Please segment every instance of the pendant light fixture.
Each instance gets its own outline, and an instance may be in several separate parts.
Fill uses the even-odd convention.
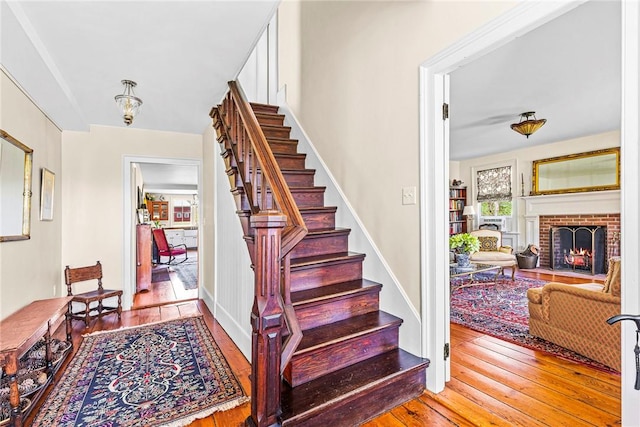
[[[527,138],[538,130],[546,123],[546,119],[536,119],[535,112],[526,112],[521,114],[521,118],[519,123],[511,124],[511,129],[521,134],[526,136]],[[530,119],[531,116],[534,119]]]
[[[115,100],[123,116],[124,122],[127,126],[131,125],[135,117],[139,113],[143,103],[141,99],[135,96],[133,89],[137,84],[133,81],[129,80],[122,80],[121,82],[125,87],[123,94],[115,96]]]

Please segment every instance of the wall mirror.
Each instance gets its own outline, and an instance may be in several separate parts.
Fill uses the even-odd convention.
[[[533,184],[532,195],[555,194],[620,189],[620,149],[616,147],[607,149],[537,160],[533,162]]]
[[[8,241],[25,240],[30,238],[31,197],[32,169],[32,149],[26,146],[0,129],[0,242]]]

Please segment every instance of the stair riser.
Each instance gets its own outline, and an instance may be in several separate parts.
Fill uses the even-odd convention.
[[[309,289],[321,286],[329,285],[354,280],[362,279],[362,258],[350,260],[344,262],[327,264],[319,264],[315,266],[300,268],[291,268],[291,288],[292,292]]]
[[[298,154],[294,152],[295,153],[274,153],[275,158],[277,163],[281,169],[296,169],[300,170],[305,169],[305,156],[291,156],[291,154]],[[226,169],[232,168],[237,168],[238,165],[230,151],[228,152],[222,152],[222,157],[224,158]]]
[[[379,287],[375,292],[371,292],[332,300],[324,303],[296,307],[295,312],[301,329],[305,330],[343,320],[351,317],[379,310]]]
[[[301,171],[283,171],[282,173],[287,183],[290,187],[314,187],[314,174]],[[230,178],[231,187],[243,187],[243,184],[239,174],[234,167],[231,171],[227,170],[227,174],[231,173],[233,175],[233,179]],[[257,181],[261,183],[261,172],[258,171]]]
[[[305,157],[299,156],[291,157],[291,156],[275,154],[275,158],[277,163],[281,169],[296,169],[300,170],[305,169]]]
[[[255,114],[256,113],[277,114],[279,107],[277,106],[264,104],[254,103],[250,103],[251,107]]]
[[[324,191],[303,192],[291,191],[294,200],[298,207],[312,207],[323,206],[324,202]],[[251,210],[247,199],[242,189],[238,189],[234,191],[234,196],[236,203],[237,209],[242,210]],[[267,202],[271,207],[272,200],[272,196],[270,192],[267,195]],[[258,195],[260,198],[260,193]]]
[[[326,230],[335,228],[335,213],[318,213],[314,214],[302,214],[306,226],[309,231],[315,231]],[[239,215],[242,227],[245,235],[253,235],[253,231],[249,228],[249,216],[243,213]]]
[[[305,212],[301,214],[308,230],[313,231],[318,230],[335,229],[335,212]]]
[[[348,252],[348,234],[335,235],[332,234],[324,236],[307,236],[297,245],[291,253],[291,258],[294,259],[302,257],[314,256],[345,252]]]
[[[282,126],[261,126],[263,133],[267,139],[272,137],[279,138],[290,138],[290,128]]]
[[[255,115],[260,125],[282,126],[284,121],[284,115],[270,114],[259,113]]]
[[[297,142],[287,142],[275,140],[268,140],[269,145],[271,149],[274,154],[297,154]]]
[[[282,423],[283,427],[305,426],[309,427],[344,426],[354,426],[359,425],[423,394],[426,375],[424,369],[408,371],[395,377],[391,380],[379,383],[358,393],[354,393],[333,402],[328,406],[317,407],[294,418],[285,419]],[[428,420],[421,420],[428,426]],[[415,421],[420,424],[419,420]]]
[[[306,213],[302,215],[306,226],[309,231],[317,231],[333,229],[335,228],[335,212],[320,212],[318,213]],[[253,235],[253,231],[249,226],[249,221],[250,221],[248,213],[243,212],[239,214],[239,216],[244,233],[244,235]]]
[[[356,363],[398,347],[398,331],[399,325],[393,325],[386,328],[342,342],[333,343],[316,350],[294,355],[290,364],[285,371],[285,378],[290,385],[294,387]]]

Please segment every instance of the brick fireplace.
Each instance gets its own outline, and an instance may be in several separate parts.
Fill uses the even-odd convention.
[[[576,229],[580,228],[592,230],[596,233],[601,233],[604,241],[604,253],[597,247],[597,260],[584,262],[590,265],[578,266],[577,270],[592,274],[605,273],[606,261],[609,257],[619,255],[620,214],[591,214],[587,215],[544,215],[539,217],[539,229],[540,267],[559,269],[571,269],[570,262],[566,264],[557,261],[561,257],[559,253],[562,249],[556,240],[555,262],[552,263],[551,255],[552,241],[551,243],[552,228],[555,236],[560,235],[565,229]],[[595,245],[601,240],[600,235],[594,234],[594,238],[591,243],[579,243],[574,250],[586,249],[592,252],[596,251]]]
[[[524,238],[527,244],[531,243],[539,246],[539,266],[545,268],[551,268],[550,243],[552,228],[580,228],[599,229],[602,235],[597,238],[604,245],[604,249],[596,249],[600,257],[597,262],[606,269],[606,264],[609,257],[619,255],[620,227],[620,192],[617,190],[551,195],[530,196],[524,197],[525,205],[525,229]],[[597,274],[603,272],[590,269],[585,274]]]

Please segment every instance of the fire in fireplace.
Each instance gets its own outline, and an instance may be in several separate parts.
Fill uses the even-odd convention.
[[[566,264],[576,267],[589,268],[592,263],[592,254],[590,251],[580,248],[582,249],[571,249],[568,254],[564,253],[564,260]]]
[[[584,272],[592,274],[601,274],[606,272],[606,227],[596,226],[559,226],[550,228],[550,265],[553,270],[568,270]]]

